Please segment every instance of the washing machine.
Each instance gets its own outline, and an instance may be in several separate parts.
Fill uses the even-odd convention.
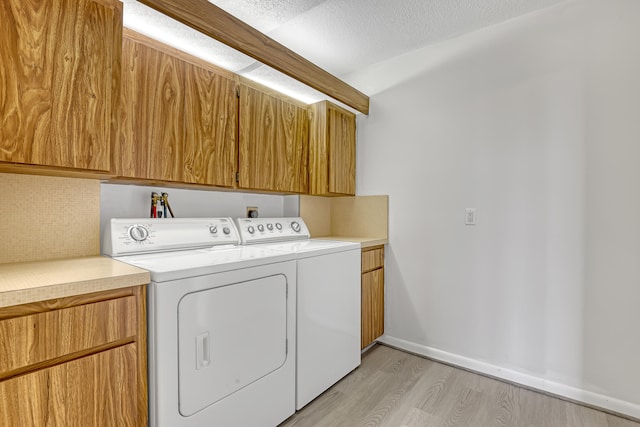
[[[259,247],[294,254],[296,259],[297,293],[296,311],[297,315],[296,409],[302,408],[358,366],[361,360],[361,247],[360,243],[315,239],[311,239],[308,228],[302,218],[240,218],[236,220],[242,243],[248,247]]]
[[[240,246],[237,230],[231,218],[210,218],[206,219],[110,219],[105,234],[102,253],[115,259],[150,271],[151,281],[148,287],[148,347],[149,415],[150,425],[160,427],[233,426],[276,426],[295,412],[296,314],[296,262],[293,254],[264,247]]]

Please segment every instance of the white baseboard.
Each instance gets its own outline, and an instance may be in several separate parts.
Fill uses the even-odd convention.
[[[640,419],[640,405],[617,399],[608,396],[563,384],[533,375],[523,373],[466,357],[389,336],[384,334],[377,341],[387,345],[459,367],[534,389],[588,405],[637,419]]]

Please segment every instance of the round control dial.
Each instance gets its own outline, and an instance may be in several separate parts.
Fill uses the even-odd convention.
[[[267,229],[270,231],[274,230],[273,229],[273,225],[270,223],[267,224]]]
[[[278,230],[282,230],[282,225],[280,223],[276,223],[275,225]]]
[[[300,232],[301,228],[300,224],[297,222],[295,221],[291,223],[291,228],[292,228],[294,232]]]
[[[264,226],[261,224],[260,223],[257,227],[260,232],[263,232],[264,230]]]
[[[128,233],[130,237],[134,240],[138,242],[142,242],[146,240],[149,236],[149,232],[147,228],[141,225],[134,225],[129,228]]]
[[[252,226],[248,226],[247,231],[251,234],[253,234],[255,231],[254,227]]]
[[[223,232],[225,235],[229,235],[230,233],[230,228],[226,226],[224,227],[223,228]]]
[[[213,234],[217,233],[217,226],[213,225],[215,226],[210,226],[209,229],[210,233]]]

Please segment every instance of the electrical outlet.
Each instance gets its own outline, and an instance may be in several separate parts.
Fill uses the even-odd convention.
[[[465,211],[465,225],[476,225],[476,209],[474,208],[466,208]]]
[[[248,205],[247,210],[247,218],[256,218],[259,216],[258,213],[258,207],[249,207]]]

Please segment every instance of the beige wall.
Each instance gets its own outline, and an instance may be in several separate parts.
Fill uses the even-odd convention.
[[[388,196],[325,197],[301,195],[300,200],[300,215],[305,221],[310,230],[312,237],[340,236],[345,237],[364,237],[388,239]]]
[[[5,263],[44,260],[99,255],[100,211],[100,182],[96,180],[0,173],[0,264]]]

